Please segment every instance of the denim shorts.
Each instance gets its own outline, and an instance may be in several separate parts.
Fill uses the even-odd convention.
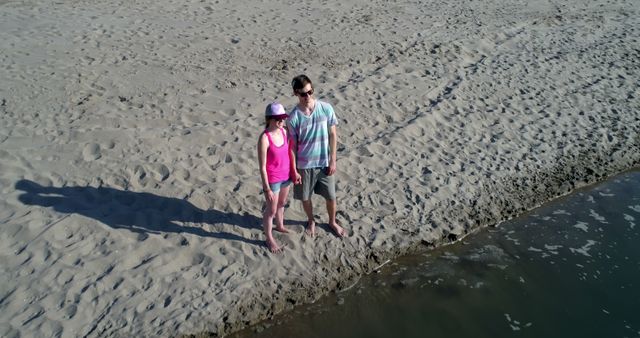
[[[270,188],[272,192],[276,193],[277,192],[282,188],[285,188],[289,186],[292,182],[291,180],[284,180],[286,181],[282,181],[273,183],[269,183]]]

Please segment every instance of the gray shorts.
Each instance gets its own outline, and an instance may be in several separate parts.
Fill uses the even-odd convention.
[[[306,201],[311,199],[312,193],[314,193],[322,196],[327,200],[336,200],[335,187],[335,174],[330,176],[326,175],[327,168],[313,168],[311,169],[302,169],[298,171],[302,178],[302,184],[294,185],[294,199]]]

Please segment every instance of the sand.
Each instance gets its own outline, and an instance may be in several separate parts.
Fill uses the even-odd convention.
[[[640,15],[635,1],[433,1],[419,2],[375,1],[70,1],[0,1],[0,282],[0,337],[148,337],[206,333],[223,335],[350,284],[394,256],[455,241],[478,228],[499,224],[553,198],[640,164]],[[275,98],[290,109],[296,102],[289,86],[292,77],[304,72],[314,80],[317,97],[333,104],[339,120],[338,179],[338,220],[349,230],[349,237],[340,240],[329,232],[322,199],[314,199],[320,227],[315,240],[303,236],[305,216],[298,202],[291,200],[285,215],[292,234],[274,236],[287,246],[282,255],[271,255],[264,245],[261,223],[262,201],[255,146],[262,127],[264,106]]]

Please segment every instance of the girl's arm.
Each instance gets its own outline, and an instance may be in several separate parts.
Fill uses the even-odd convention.
[[[272,200],[273,194],[268,183],[268,180],[266,168],[266,155],[268,147],[268,142],[267,137],[263,132],[259,137],[257,149],[258,153],[258,159],[260,171],[260,175],[262,182],[263,190],[267,199]]]

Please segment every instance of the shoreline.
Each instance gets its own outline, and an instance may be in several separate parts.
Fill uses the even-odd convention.
[[[484,326],[488,320],[500,322],[505,313],[517,313],[521,323],[532,323],[538,336],[565,330],[572,331],[586,313],[596,318],[602,313],[599,306],[589,307],[593,301],[579,309],[585,314],[577,317],[555,307],[549,292],[561,297],[567,293],[563,288],[545,288],[548,273],[562,281],[556,285],[578,284],[572,294],[573,304],[580,301],[585,292],[609,289],[606,284],[624,285],[624,269],[615,268],[607,278],[599,275],[588,276],[568,272],[575,268],[580,274],[586,269],[597,272],[610,266],[609,261],[624,261],[626,256],[633,256],[633,242],[638,236],[635,220],[639,212],[637,188],[640,183],[640,167],[611,177],[545,203],[541,206],[495,227],[480,229],[455,242],[433,249],[425,250],[396,258],[373,273],[363,275],[351,290],[332,292],[313,303],[302,305],[229,335],[231,337],[273,337],[294,335],[298,332],[323,333],[314,336],[333,335],[366,337],[371,334],[370,325],[378,325],[379,318],[394,317],[389,323],[379,325],[376,330],[377,336],[387,336],[411,326],[414,337],[431,328],[445,338],[455,331],[451,322],[442,321],[442,317],[466,318],[470,322],[458,331],[460,335],[492,337],[497,329],[505,335],[514,328],[507,326]],[[612,308],[625,308],[626,298],[624,293],[614,300],[607,296],[599,302],[606,302],[607,311],[617,314],[613,317],[606,316],[613,324],[621,318],[634,322],[627,311],[611,311]],[[598,254],[612,246],[621,250],[615,252],[616,258]],[[550,327],[537,325],[559,317],[565,319]],[[587,333],[603,326],[595,324],[589,328],[583,327],[582,331]],[[522,307],[521,301],[532,301],[536,306]],[[511,297],[495,297],[500,292],[508,293]],[[545,273],[540,274],[540,264],[547,267]],[[582,284],[585,279],[591,279],[592,283]],[[478,319],[480,310],[484,319]],[[631,283],[634,278],[630,276],[627,281]],[[537,297],[531,297],[531,293],[537,293]],[[486,308],[491,314],[483,313]],[[478,330],[469,330],[470,326]]]
[[[223,322],[221,327],[217,327],[217,331],[209,331],[193,334],[183,334],[179,337],[195,337],[224,336],[257,324],[282,312],[292,310],[295,306],[313,303],[319,298],[334,292],[340,292],[354,286],[363,275],[369,274],[388,262],[402,256],[433,250],[462,240],[469,235],[488,227],[496,227],[501,223],[524,215],[531,211],[540,207],[545,204],[613,177],[618,176],[627,172],[640,170],[640,156],[637,156],[635,164],[630,168],[623,169],[610,174],[603,172],[595,175],[597,179],[593,181],[583,181],[573,189],[568,191],[558,189],[558,195],[552,196],[546,199],[532,199],[530,203],[531,207],[516,214],[507,214],[507,217],[492,223],[480,224],[470,228],[465,228],[461,234],[449,234],[426,243],[424,239],[390,251],[369,249],[364,255],[365,259],[360,261],[361,265],[331,276],[331,281],[321,285],[321,291],[313,294],[293,290],[289,293],[285,292],[272,303],[272,307],[279,311],[267,311],[267,315],[259,315],[255,321],[238,320],[234,322]],[[240,316],[250,314],[256,303],[249,303],[246,308],[240,305],[238,311]],[[297,285],[297,289],[317,288],[319,286],[314,282],[309,285]],[[335,267],[343,262],[325,262],[330,267]],[[269,297],[264,294],[259,294],[258,297]],[[346,254],[358,254],[353,251]]]
[[[640,78],[640,16],[632,1],[584,3],[572,0],[556,4],[541,2],[399,3],[344,1],[293,4],[239,0],[235,2],[78,3],[32,4],[9,2],[0,3],[0,45],[3,52],[0,79],[0,260],[5,271],[0,278],[0,336],[177,336],[204,332],[222,336],[335,290],[349,287],[358,278],[391,258],[453,242],[482,227],[498,224],[572,191],[640,165],[640,84],[635,79]],[[340,241],[328,230],[321,200],[315,199],[319,235],[314,241],[304,237],[304,210],[290,197],[285,219],[291,235],[274,234],[287,247],[283,255],[268,254],[260,224],[262,199],[254,142],[262,129],[264,105],[276,98],[288,109],[295,103],[288,82],[301,72],[313,79],[318,98],[334,105],[338,119],[338,219],[350,234]]]

